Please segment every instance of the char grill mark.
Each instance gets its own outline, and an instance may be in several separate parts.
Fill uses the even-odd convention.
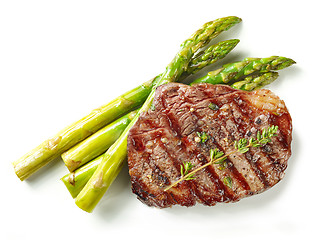
[[[160,134],[156,133],[153,134],[153,130],[145,134],[150,135],[154,135],[160,139],[155,144],[156,146],[155,151],[160,153],[164,153],[171,162],[174,169],[170,170],[176,172],[176,176],[180,174],[180,161],[177,161],[175,157],[171,153],[172,149],[168,148],[166,144],[160,141],[163,138],[167,139],[167,138],[171,139],[173,134],[165,132]],[[153,181],[157,181],[159,186],[164,184],[165,186],[170,184],[170,179],[162,168],[163,164],[162,163],[157,165],[155,164],[160,158],[164,159],[164,156],[160,156],[156,155],[157,159],[149,157],[146,157],[145,163],[149,165],[149,169],[151,169],[152,174],[147,175],[154,175],[157,177],[154,179],[150,179]],[[189,197],[189,198],[184,199],[181,194],[179,197],[175,190],[174,193],[164,193],[159,200],[153,198],[153,197],[149,196],[153,202],[155,206],[166,207],[164,204],[161,206],[160,202],[163,198],[168,200],[165,202],[170,202],[170,201],[186,206],[190,206],[194,204],[193,199]],[[183,192],[186,188],[191,191],[189,187],[185,186],[189,184],[184,182],[181,186]],[[160,118],[167,122],[170,121],[169,120],[165,115]],[[140,141],[134,137],[132,142],[136,142]],[[133,187],[134,193],[138,188]],[[137,138],[145,136],[140,136],[136,135]],[[132,184],[134,187],[134,182],[132,179]],[[143,181],[140,177],[139,181]],[[142,195],[146,195],[147,191]],[[184,158],[188,160],[188,157]],[[138,186],[138,184],[135,185]]]
[[[208,205],[213,205],[219,202],[230,202],[237,201],[246,196],[261,192],[274,185],[282,178],[287,165],[287,161],[290,156],[291,128],[291,119],[283,102],[278,99],[278,115],[267,110],[273,105],[266,105],[256,99],[259,94],[261,101],[266,93],[270,98],[271,104],[275,97],[267,90],[251,93],[235,90],[227,86],[202,84],[191,87],[180,84],[169,84],[158,88],[154,99],[155,109],[142,114],[138,121],[130,131],[128,138],[128,160],[133,192],[137,194],[139,199],[149,206],[168,207],[177,204],[185,206],[194,206],[196,201]],[[256,131],[273,125],[279,125],[279,136],[273,139],[274,144],[269,144],[262,148],[251,149],[245,154],[237,153],[230,155],[226,161],[228,165],[225,169],[219,170],[217,165],[213,164],[195,174],[195,179],[188,181],[183,181],[168,191],[162,191],[166,187],[180,178],[180,166],[185,162],[191,161],[195,168],[209,162],[209,150],[216,148],[228,154],[233,150],[233,141],[243,138],[256,137]],[[195,143],[196,132],[205,132],[211,137],[204,143]],[[232,187],[225,186],[223,179],[228,176],[232,179]],[[213,110],[207,106],[211,103],[216,104],[217,108]]]
[[[259,165],[258,162],[253,160],[253,156],[251,152],[250,151],[246,153],[245,152],[245,156],[250,165],[251,168],[263,185],[265,189],[270,186],[269,182],[266,179],[264,172],[262,171],[261,170]]]
[[[203,170],[209,178],[214,185],[216,192],[215,196],[210,196],[203,193],[197,188],[195,184],[196,180],[191,180],[195,183],[192,184],[193,192],[199,199],[200,202],[206,205],[213,205],[217,202],[227,201],[234,200],[234,197],[231,192],[228,188],[222,181],[219,176],[215,171],[214,166],[209,166]],[[172,111],[166,105],[164,101],[162,101],[162,105],[164,109],[164,112],[169,120],[170,125],[175,132],[178,137],[182,136],[181,130],[180,123],[178,119],[173,116],[175,115],[169,114]],[[200,152],[194,145],[190,148],[192,149],[192,153],[189,152],[188,161],[194,158],[198,162],[196,167],[206,164],[208,162],[207,157],[208,159],[209,154],[205,152],[200,153]],[[182,138],[182,142],[181,145],[185,153],[189,149],[187,146],[193,144],[188,142],[188,138]],[[199,119],[195,114],[195,107],[194,112],[190,107],[188,110],[191,114],[194,120]],[[183,99],[192,104],[193,104],[187,96]],[[196,127],[194,132],[200,131],[200,129]],[[174,163],[176,162],[174,158],[172,158]],[[179,160],[177,164],[182,164]],[[180,108],[177,105],[176,108]],[[185,142],[185,147],[183,146]]]
[[[220,202],[224,201],[228,201],[234,198],[229,189],[225,186],[221,180],[219,175],[215,172],[215,170],[213,166],[209,166],[202,170],[208,177],[214,185],[216,191],[215,192],[215,196],[211,197],[205,194],[205,197],[201,198],[200,196],[200,200],[206,205],[215,205],[214,201]],[[199,167],[202,165],[206,164],[208,161],[208,152],[202,151],[201,153],[198,148],[197,150],[197,145],[193,144],[193,155],[194,155],[197,162],[198,162],[195,167]],[[201,196],[201,193],[197,193]],[[188,143],[191,144],[193,143]]]
[[[242,112],[241,109],[246,109],[242,107],[240,108],[238,103],[239,99],[235,98],[235,101],[231,103],[230,108],[229,108],[231,112],[235,112],[235,114],[230,114],[229,120],[226,122],[230,121],[236,123],[231,127],[227,127],[222,130],[224,131],[228,130],[228,136],[232,136],[233,137],[233,141],[246,137],[244,133],[248,127],[252,126],[252,123],[249,116],[247,118],[245,114],[251,114],[250,112],[246,113]],[[245,159],[246,159],[249,165],[249,167],[255,174],[264,186],[265,188],[268,187],[268,183],[266,179],[265,175],[258,164],[256,162],[252,161],[253,159],[252,149],[250,149],[250,151],[246,153],[246,157],[247,158],[242,158],[242,162]],[[229,132],[231,128],[231,130],[233,131]]]
[[[166,105],[164,101],[161,101],[164,111],[164,113],[167,117],[169,121],[171,127],[174,131],[176,136],[180,139],[181,143],[180,146],[183,153],[187,155],[184,161],[189,161],[194,159],[203,164],[207,163],[206,157],[202,155],[201,159],[197,158],[199,151],[194,149],[191,153],[186,146],[188,143],[187,137],[181,137],[182,133],[181,132],[181,127],[178,119],[171,114],[169,114],[171,110]],[[191,186],[192,190],[194,190],[190,193],[195,195],[201,203],[208,205],[215,204],[213,203],[221,198],[216,198],[215,196],[211,197],[205,194],[199,189],[196,187],[199,185],[194,183],[198,180],[192,180],[193,184]],[[207,176],[211,179],[217,192],[225,192],[224,187],[219,178],[211,169],[205,169]],[[183,163],[180,161],[176,161],[175,158],[172,158],[172,161],[180,166]],[[184,96],[183,99],[189,103],[190,99]],[[188,187],[187,181],[183,181],[183,183],[177,185],[182,185],[184,188],[185,182]],[[187,112],[192,110],[187,108]],[[177,97],[177,94],[173,95]],[[178,105],[177,108],[181,108]],[[184,108],[185,106],[181,106]],[[180,173],[180,168],[179,171]]]
[[[228,139],[231,137],[231,143],[235,142],[234,141],[243,137],[243,133],[241,133],[239,129],[241,129],[243,123],[245,124],[249,124],[249,120],[245,117],[244,113],[240,111],[240,109],[237,105],[236,100],[238,99],[235,99],[235,100],[230,107],[230,110],[232,113],[234,108],[236,114],[231,115],[228,121],[231,121],[231,123],[234,123],[231,128],[227,126],[222,130],[227,133],[225,134],[229,137],[225,138]],[[230,176],[232,180],[237,182],[243,190],[248,191],[250,190],[250,187],[247,181],[237,169],[235,165],[236,164],[233,164],[232,156],[228,156],[227,160],[226,160],[228,165],[227,169],[231,172]],[[222,145],[218,143],[217,148],[223,152],[229,152],[227,151],[220,146]],[[242,127],[245,128],[245,126]],[[218,140],[221,141],[221,139]]]
[[[217,200],[218,202],[222,202],[233,201],[235,198],[230,189],[224,184],[219,175],[216,171],[215,167],[213,165],[209,165],[205,170],[213,183],[215,184],[217,190],[220,195],[218,199]],[[197,156],[201,155],[201,157],[197,159],[200,160],[201,164],[199,165],[203,165],[209,162],[208,158],[210,154],[209,149],[216,148],[220,149],[219,150],[224,152],[224,149],[218,144],[216,140],[215,139],[212,143],[213,147],[214,145],[216,147],[209,148],[201,153],[200,152],[198,148],[197,150],[197,145],[199,145],[199,143],[195,145],[195,155]],[[203,132],[203,130],[201,127],[197,127],[195,132]],[[195,113],[195,111],[191,112],[193,113],[191,114],[195,116],[195,118],[200,119]],[[209,205],[208,202],[204,202],[204,204]],[[235,171],[236,175],[238,175],[239,174]],[[208,142],[206,142],[206,145],[208,145]]]
[[[170,159],[175,169],[176,169],[178,174],[180,174],[180,167],[179,162],[176,157],[172,152],[172,148],[168,148],[167,144],[161,143],[159,143],[161,147],[165,150],[168,155],[168,159]],[[189,206],[193,205],[193,199],[191,196],[186,198],[181,198],[183,197],[176,195],[174,192],[174,195],[171,191],[170,196],[174,201],[174,202],[183,206]],[[191,192],[190,187],[188,184],[188,182],[183,182],[180,186],[184,192],[184,190]],[[166,191],[165,194],[168,198],[168,194]],[[169,178],[169,182],[171,182],[171,181]],[[168,184],[167,184],[165,185],[170,185]]]
[[[178,120],[173,118],[168,114],[168,110],[166,110],[165,113],[171,124],[173,130],[175,130],[175,134],[180,142],[179,146],[180,150],[184,155],[183,157],[184,161],[176,160],[175,156],[170,158],[174,165],[178,166],[178,171],[180,176],[180,166],[183,162],[188,161],[195,161],[197,166],[207,163],[206,156],[200,154],[198,150],[194,148],[194,146],[189,141],[187,137],[180,138],[181,134],[179,130],[180,129],[179,125]],[[190,187],[189,182],[184,181],[176,187],[183,188],[192,188],[191,194],[195,196],[190,196],[190,200],[196,196],[197,197],[200,202],[209,205],[214,204],[215,201],[220,201],[221,196],[214,196],[206,195],[202,190],[197,188],[198,184],[194,184],[198,181],[194,179]],[[221,182],[219,178],[212,169],[206,168],[203,174],[210,178],[213,184],[213,186],[216,190],[216,192],[226,192],[224,186]],[[165,145],[166,153],[174,150]],[[202,185],[204,192],[211,189]],[[194,205],[193,199],[188,204],[180,204],[183,205]],[[188,145],[192,145],[190,152],[188,149]],[[175,150],[176,146],[172,146]],[[200,158],[196,157],[200,155]],[[174,179],[175,182],[177,179]]]
[[[229,115],[230,116],[226,123],[224,122],[219,125],[223,126],[227,126],[222,128],[222,131],[225,135],[224,139],[231,139],[231,143],[238,139],[242,138],[244,136],[240,129],[246,129],[249,124],[250,126],[250,121],[240,109],[237,103],[238,99],[239,98],[235,98],[235,103],[234,101],[227,110],[233,112],[233,108],[235,110],[235,114]],[[237,169],[235,165],[232,162],[232,158],[230,155],[227,160],[228,166],[226,170],[228,170],[227,173],[234,182],[235,180],[243,190],[247,191],[251,190],[249,184],[243,176]],[[220,138],[215,138],[213,144],[216,145],[210,148],[217,148],[221,151],[225,152],[229,152],[232,150],[226,150],[222,148],[221,144],[217,143],[224,140]],[[264,180],[260,176],[261,170],[252,165],[252,169],[256,174],[261,181]],[[230,126],[227,124],[230,120]],[[248,161],[249,165],[252,164]],[[249,192],[246,193],[249,194]]]
[[[226,169],[231,173],[227,175],[229,175],[233,181],[236,181],[243,190],[248,191],[250,190],[250,187],[248,183],[241,173],[240,173],[236,167],[233,163],[231,156],[228,156],[226,160],[225,160],[227,164],[227,168]],[[223,152],[225,152],[225,151],[221,146],[216,144],[218,149]]]

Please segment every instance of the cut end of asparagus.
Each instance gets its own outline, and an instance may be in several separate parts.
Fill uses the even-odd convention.
[[[79,194],[77,193],[75,193],[73,189],[74,189],[75,185],[75,173],[73,172],[71,173],[70,173],[66,175],[60,179],[64,184],[68,190],[72,197],[73,198],[77,198],[75,197]]]
[[[16,162],[13,162],[12,165],[14,169],[14,171],[18,178],[22,181],[23,181],[29,176],[27,175],[26,175],[20,172],[22,171],[18,170],[22,168],[18,166],[20,165],[19,164],[16,160]]]
[[[76,201],[75,200],[75,204],[82,210],[88,213],[92,213],[95,207],[96,206],[88,206],[80,202]]]
[[[88,189],[84,188],[77,196],[75,203],[79,208],[89,213],[91,213],[94,209],[104,194],[108,186],[104,187],[103,178],[103,172],[101,172],[97,174],[97,178],[96,176],[90,184],[94,187]]]
[[[27,179],[29,177],[40,168],[46,164],[46,160],[45,162],[40,159],[40,163],[38,163],[37,154],[31,155],[28,154],[17,160],[12,163],[15,173],[20,180],[23,181]],[[33,151],[36,153],[39,153],[35,151]]]

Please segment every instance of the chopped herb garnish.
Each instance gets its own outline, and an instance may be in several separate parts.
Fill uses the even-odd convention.
[[[223,180],[224,184],[230,188],[232,188],[232,181],[231,177],[227,176],[223,178]]]
[[[227,168],[228,166],[227,161],[225,161],[221,164],[219,164],[218,168],[219,170],[223,170]]]
[[[200,138],[200,142],[204,143],[211,137],[209,136],[208,136],[206,132],[201,132],[203,133],[197,132],[196,132],[198,137]],[[196,142],[196,139],[195,140]]]
[[[210,103],[208,107],[212,110],[216,110],[214,111],[219,110],[219,106],[214,103]]]

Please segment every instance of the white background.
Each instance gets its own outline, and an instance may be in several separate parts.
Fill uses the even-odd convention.
[[[238,1],[234,0],[218,1],[72,1],[65,0],[45,1],[12,1],[0,1],[0,80],[1,128],[0,145],[1,149],[0,174],[1,191],[0,196],[1,214],[0,239],[113,239],[117,237],[126,237],[130,239],[158,239],[168,235],[181,239],[193,239],[200,236],[206,239],[296,239],[300,238],[313,239],[316,235],[316,200],[317,164],[315,152],[316,146],[316,77],[316,21],[314,1]],[[148,207],[139,202],[131,192],[127,167],[125,167],[93,213],[89,214],[79,209],[60,180],[67,172],[61,160],[54,161],[23,183],[15,175],[11,163],[31,149],[66,126],[117,96],[162,72],[178,50],[179,45],[205,22],[233,14],[242,18],[243,22],[216,40],[238,38],[242,41],[227,58],[209,69],[215,68],[226,62],[236,61],[248,57],[268,57],[272,55],[280,55],[292,58],[297,61],[297,65],[280,72],[280,78],[268,87],[284,100],[293,118],[293,133],[292,154],[284,180],[265,193],[245,199],[233,204],[219,204],[214,207],[195,206],[191,208],[177,207],[162,210]]]

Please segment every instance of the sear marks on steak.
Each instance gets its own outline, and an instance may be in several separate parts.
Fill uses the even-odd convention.
[[[176,83],[170,83],[157,88],[152,110],[142,113],[135,125],[131,129],[128,136],[128,163],[132,186],[132,190],[142,202],[148,205],[163,208],[178,204],[184,206],[193,206],[197,202],[210,206],[214,205],[218,202],[234,202],[251,195],[259,193],[273,186],[283,178],[291,152],[292,128],[291,117],[283,101],[270,91],[263,89],[251,92],[240,91],[224,85],[199,84],[192,86]],[[236,153],[229,156],[223,169],[216,164],[211,165],[196,173],[193,180],[184,181],[167,191],[163,191],[166,187],[178,180],[181,176],[181,165],[185,162],[190,162],[194,165],[193,170],[210,161],[210,149],[218,148],[226,154],[234,150],[233,142],[242,138],[256,137],[257,131],[265,129],[273,125],[278,125],[277,136],[272,138],[272,142],[263,147],[255,148],[244,154]],[[208,136],[207,141],[197,141],[197,132],[201,133],[205,132]],[[227,186],[225,180],[229,178],[233,181],[231,185]]]

